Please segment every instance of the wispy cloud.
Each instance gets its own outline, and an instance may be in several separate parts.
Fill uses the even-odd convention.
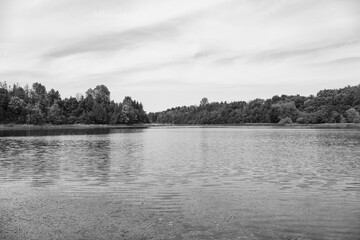
[[[341,58],[325,62],[319,64],[327,64],[334,65],[343,64],[356,63],[360,63],[360,57],[349,57],[345,58]]]
[[[258,61],[267,61],[278,60],[295,57],[307,55],[341,48],[353,45],[357,45],[360,44],[360,39],[356,39],[354,40],[345,40],[340,42],[330,43],[315,44],[308,46],[298,46],[297,48],[287,49],[279,49],[268,51],[261,53],[260,53],[253,57],[253,60]]]
[[[307,56],[324,52],[343,48],[355,45],[360,45],[360,39],[355,39],[353,40],[347,40],[339,42],[327,44],[313,44],[304,46],[302,45],[295,47],[280,47],[275,49],[249,52],[237,53],[229,53],[224,56],[219,55],[214,61],[221,64],[231,64],[238,60],[257,63],[279,61],[286,60],[303,56]],[[349,59],[348,63],[352,60],[356,61],[356,57],[349,57],[343,59]],[[338,61],[328,61],[335,63]]]
[[[11,71],[6,71],[0,72],[0,78],[6,81],[6,79],[18,79],[27,78],[43,80],[47,78],[52,77],[51,74],[48,73],[44,71],[30,71],[18,70],[15,70]]]
[[[177,24],[172,22],[164,23],[157,24],[150,26],[144,26],[131,29],[114,33],[106,34],[98,36],[94,35],[80,40],[67,46],[62,46],[57,49],[51,51],[44,56],[50,58],[57,58],[64,57],[72,55],[90,52],[107,51],[114,51],[119,50],[130,47],[133,47],[140,44],[144,44],[150,41],[168,41],[172,38],[176,36],[177,32]]]
[[[177,66],[185,64],[189,63],[188,62],[184,60],[182,61],[165,62],[149,64],[145,64],[117,70],[117,71],[104,72],[92,74],[85,75],[83,78],[84,80],[89,79],[106,79],[110,80],[116,78],[123,77],[121,78],[128,76],[126,75],[142,73],[151,71],[155,71],[159,70],[173,66]]]

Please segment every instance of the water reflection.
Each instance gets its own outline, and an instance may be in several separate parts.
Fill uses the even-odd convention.
[[[110,182],[119,181],[127,182],[136,180],[140,171],[142,163],[141,164],[142,144],[134,134],[141,133],[143,129],[115,129],[117,130],[105,131],[112,134],[99,134],[91,135],[92,130],[86,135],[79,135],[73,136],[63,135],[47,136],[43,133],[41,137],[22,137],[0,138],[0,149],[1,153],[0,166],[0,177],[7,181],[18,181],[29,182],[33,186],[55,185],[54,184],[69,186],[76,188],[85,185],[91,186],[102,185],[106,185]],[[110,173],[112,177],[110,180]]]
[[[110,169],[111,163],[110,157],[111,147],[111,141],[109,135],[104,135],[99,139],[95,139],[91,138],[87,140],[82,143],[83,144],[82,148],[84,149],[84,157],[81,157],[75,160],[76,161],[83,159],[84,161],[81,167],[77,168],[81,171],[83,167],[85,170],[85,177],[89,179],[94,179],[92,184],[99,185],[106,185],[109,180]],[[79,179],[80,178],[78,174]]]
[[[54,181],[60,178],[60,162],[48,155],[48,152],[54,150],[59,146],[60,142],[55,140],[39,139],[13,139],[11,142],[4,139],[0,139],[1,160],[0,164],[2,176],[7,180],[19,180],[30,181],[33,186],[49,185],[54,184]]]
[[[110,130],[107,134],[83,135],[67,135],[0,138],[1,164],[0,176],[8,181],[20,180],[27,181],[31,179],[34,186],[77,183],[92,185],[107,185],[111,182],[131,183],[145,178],[149,181],[155,177],[161,178],[171,186],[178,181],[184,184],[198,184],[206,186],[220,187],[229,186],[236,182],[245,182],[263,184],[273,184],[280,189],[309,188],[317,189],[345,188],[344,179],[356,179],[358,175],[360,136],[359,131],[296,130],[298,131],[271,129],[216,129],[198,128],[186,129],[155,129],[150,131],[141,129],[129,130],[121,129]],[[354,185],[351,189],[357,189]]]
[[[93,129],[88,129],[84,128],[86,129],[30,129],[32,130],[28,129],[6,130],[1,130],[0,133],[0,137],[21,136],[45,136],[64,135],[83,135],[106,134],[110,133],[110,129],[103,128]]]
[[[140,131],[132,131],[133,134],[112,135],[113,146],[116,150],[112,152],[111,157],[113,160],[112,171],[115,177],[114,181],[120,181],[126,183],[130,183],[136,181],[142,173],[142,168],[144,159],[143,142],[143,136]]]

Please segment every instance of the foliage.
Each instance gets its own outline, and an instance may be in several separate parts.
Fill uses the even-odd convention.
[[[360,85],[354,86],[349,86],[339,89],[327,89],[319,91],[315,96],[286,95],[276,96],[269,99],[257,99],[247,102],[243,101],[227,102],[211,102],[205,97],[201,99],[199,106],[185,106],[172,108],[165,111],[146,114],[142,104],[127,96],[119,103],[110,100],[110,91],[105,85],[99,85],[92,89],[88,89],[85,95],[77,94],[77,97],[61,99],[59,92],[53,89],[47,91],[45,86],[39,83],[34,83],[31,87],[27,86],[22,87],[17,84],[10,86],[5,82],[0,82],[0,123],[17,123],[40,124],[46,123],[59,124],[72,124],[76,123],[91,124],[132,124],[152,122],[157,123],[184,124],[229,124],[252,123],[287,123],[296,122],[300,124],[336,123],[345,122],[360,123]]]
[[[40,104],[38,103],[37,103],[34,105],[28,104],[27,109],[28,115],[27,113],[26,119],[26,123],[28,124],[32,124],[36,125],[44,123],[45,118],[44,115],[44,114],[40,108]]]
[[[345,116],[347,121],[351,123],[360,123],[360,117],[359,112],[358,112],[353,108],[351,108],[346,111],[345,112]]]
[[[79,94],[75,97],[61,99],[59,92],[53,89],[47,91],[45,86],[39,83],[34,83],[31,88],[25,86],[24,88],[15,83],[13,86],[8,86],[6,82],[0,82],[0,123],[11,123],[42,124],[46,123],[57,124],[72,124],[76,123],[91,124],[126,124],[145,123],[149,122],[148,116],[143,109],[143,105],[127,96],[121,104],[110,100],[110,91],[105,85],[99,85],[94,88],[87,91],[85,97]]]
[[[291,118],[290,117],[286,117],[282,119],[281,119],[278,124],[293,124],[293,122]]]
[[[55,102],[50,108],[48,116],[48,121],[53,124],[59,124],[63,123],[65,119],[62,108],[61,108],[57,102]]]
[[[185,106],[172,108],[161,112],[152,112],[148,114],[150,121],[156,123],[185,124],[227,124],[250,123],[283,123],[283,124],[295,122],[302,124],[335,123],[346,122],[360,122],[360,118],[359,114],[360,108],[360,85],[355,86],[349,86],[339,89],[327,89],[319,91],[316,96],[311,95],[307,97],[298,95],[287,95],[275,96],[269,99],[257,99],[247,102],[242,101],[226,103],[228,102],[209,102],[207,98],[202,98],[199,106]]]

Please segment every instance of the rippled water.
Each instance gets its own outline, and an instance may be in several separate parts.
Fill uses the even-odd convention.
[[[104,130],[85,135],[56,135],[37,132],[34,136],[6,136],[0,138],[0,237],[7,239],[118,239],[360,239],[360,130],[329,130],[227,127],[223,128],[175,127],[128,130]]]

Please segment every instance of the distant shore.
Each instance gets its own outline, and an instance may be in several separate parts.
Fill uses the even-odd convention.
[[[124,124],[119,125],[87,124],[76,124],[58,125],[46,124],[42,125],[38,125],[16,124],[0,124],[0,131],[3,130],[56,130],[87,129],[132,129],[147,128],[150,126],[146,124],[144,124],[124,125]]]
[[[17,130],[68,130],[75,129],[73,130],[84,129],[141,129],[155,127],[206,127],[210,128],[233,127],[269,127],[273,128],[306,129],[360,129],[360,124],[352,123],[335,123],[313,124],[285,124],[263,123],[254,123],[232,124],[200,124],[195,125],[179,124],[163,124],[153,123],[151,124],[140,124],[128,125],[120,124],[122,125],[90,124],[79,124],[57,125],[48,124],[42,125],[11,124],[0,124],[0,131]]]
[[[244,123],[240,124],[196,124],[192,125],[184,124],[149,124],[150,127],[210,127],[208,128],[215,127],[220,127],[218,128],[225,127],[262,127],[283,128],[287,128],[292,129],[290,128],[307,129],[360,129],[360,124],[354,123],[334,123],[312,124],[300,124],[296,123],[292,124],[286,124],[266,123]]]

